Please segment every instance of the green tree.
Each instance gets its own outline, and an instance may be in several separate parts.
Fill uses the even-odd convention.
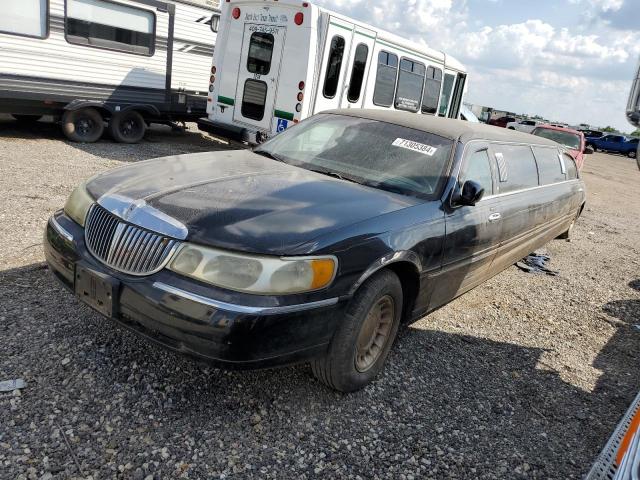
[[[634,132],[633,132],[629,135],[636,137],[640,137],[640,127],[638,130],[637,128]]]
[[[617,129],[614,128],[610,126],[608,126],[604,128],[601,130],[604,132],[617,132]]]

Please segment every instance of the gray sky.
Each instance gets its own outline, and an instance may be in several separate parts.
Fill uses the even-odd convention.
[[[329,0],[317,0],[318,4],[453,55],[466,65],[470,75],[466,101],[521,113],[539,114],[550,119],[575,124],[584,122],[597,126],[611,125],[623,131],[634,130],[625,120],[624,111],[632,77],[640,56],[640,0]]]

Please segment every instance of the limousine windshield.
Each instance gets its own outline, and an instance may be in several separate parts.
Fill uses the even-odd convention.
[[[359,183],[368,186],[398,193],[430,198],[435,196],[440,192],[453,146],[453,141],[434,134],[380,121],[333,114],[317,115],[286,131],[259,147],[255,152],[299,167]]]

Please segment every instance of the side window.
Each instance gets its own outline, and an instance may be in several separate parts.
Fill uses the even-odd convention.
[[[567,180],[574,180],[578,178],[578,173],[576,165],[574,159],[569,155],[565,153],[563,157],[566,168]]]
[[[329,98],[334,98],[337,92],[345,46],[345,41],[343,37],[339,36],[334,36],[331,42],[329,55],[328,59],[325,79],[323,93],[324,97]]]
[[[496,156],[500,173],[500,193],[505,193],[538,186],[538,172],[533,152],[529,146],[511,145],[495,145]]]
[[[4,33],[43,38],[47,37],[48,33],[47,17],[48,5],[48,0],[2,0],[2,14],[0,17],[0,32]]]
[[[425,65],[408,59],[403,58],[400,62],[400,69],[398,78],[396,95],[395,100],[395,108],[412,112],[416,112],[420,109],[420,105],[423,92],[423,87],[425,79]]]
[[[383,51],[378,54],[378,65],[373,100],[374,105],[389,107],[393,104],[397,76],[398,64],[398,57],[394,54]]]
[[[460,188],[468,180],[474,181],[480,184],[485,191],[485,196],[489,196],[493,194],[493,186],[492,175],[488,151],[485,149],[473,153],[465,162],[460,174],[459,179]]]
[[[455,76],[447,73],[444,78],[444,82],[440,100],[440,105],[439,116],[446,116],[452,96]]]
[[[247,69],[250,73],[262,75],[266,75],[270,72],[274,43],[274,37],[271,33],[254,32],[251,36],[248,52]]]
[[[356,48],[349,86],[347,97],[349,102],[354,103],[358,101],[360,97],[363,81],[366,70],[366,66],[368,55],[368,45],[360,43]]]
[[[565,174],[563,171],[563,167],[558,156],[557,148],[533,147],[533,149],[538,167],[541,185],[547,185],[560,182],[565,181]]]
[[[136,54],[151,56],[154,52],[155,22],[155,14],[151,11],[132,7],[101,0],[67,0],[66,7],[65,30],[66,38],[69,43],[90,46]]]
[[[430,66],[427,68],[425,85],[422,103],[422,112],[429,114],[436,114],[438,105],[442,81],[442,70]]]

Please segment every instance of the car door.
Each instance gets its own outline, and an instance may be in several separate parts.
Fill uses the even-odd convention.
[[[494,195],[496,170],[494,159],[490,157],[488,144],[476,142],[469,145],[463,159],[458,179],[460,189],[466,180],[477,181],[485,190],[485,196],[474,206],[462,206],[450,209],[445,215],[446,235],[443,250],[443,263],[441,272],[434,281],[434,288],[429,308],[436,308],[484,281],[489,274],[492,262],[500,242],[501,234],[501,218],[500,199]]]

